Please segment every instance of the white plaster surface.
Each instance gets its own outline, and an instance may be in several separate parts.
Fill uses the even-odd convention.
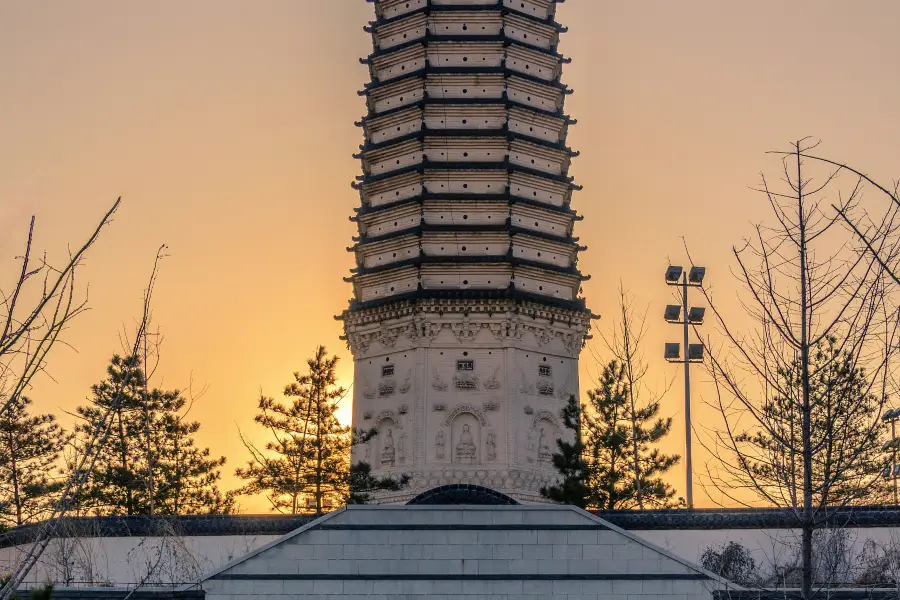
[[[36,585],[49,581],[59,586],[68,584],[126,586],[141,581],[150,566],[161,562],[162,567],[147,583],[185,583],[199,580],[201,575],[223,566],[231,561],[280,538],[269,535],[229,536],[187,536],[168,539],[145,537],[87,538],[54,541],[25,584]],[[631,533],[680,557],[690,563],[697,564],[705,548],[735,541],[747,547],[761,564],[770,564],[773,558],[784,557],[793,551],[797,534],[791,530],[721,529],[717,530],[677,530],[635,531]],[[486,560],[487,551],[479,548],[477,535],[474,544],[443,544],[438,541],[426,545],[435,547],[419,550],[431,560],[455,559]],[[537,561],[554,560],[554,549],[522,547],[512,541],[528,535],[516,533],[507,539],[511,545],[497,549],[497,558],[527,561],[519,564],[537,569]],[[857,551],[868,541],[896,548],[900,542],[900,528],[849,528],[850,539]],[[613,552],[609,544],[590,545],[597,532],[569,532],[565,540],[581,545],[581,560],[613,561]],[[347,555],[362,558],[397,560],[403,557],[393,558],[398,550],[386,550],[382,537],[376,543],[358,544]],[[0,548],[0,573],[10,572],[27,550],[27,546]],[[305,549],[311,560],[336,560],[326,558],[335,548]],[[485,512],[466,510],[465,519],[473,523],[486,521]],[[462,508],[433,515],[437,523],[450,518]],[[515,521],[518,517],[511,514],[492,519]],[[399,520],[401,512],[391,517],[385,517],[385,521]],[[578,552],[560,548],[557,553]],[[549,540],[554,534],[544,533],[544,539]]]

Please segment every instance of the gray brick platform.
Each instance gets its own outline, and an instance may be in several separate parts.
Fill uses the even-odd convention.
[[[241,600],[243,596],[279,600],[391,598],[451,600],[461,598],[489,598],[511,600],[547,598],[596,600],[618,598],[629,600],[711,600],[715,591],[736,588],[725,581],[578,508],[559,506],[366,506],[345,508],[318,519],[207,576],[202,584],[210,600]]]

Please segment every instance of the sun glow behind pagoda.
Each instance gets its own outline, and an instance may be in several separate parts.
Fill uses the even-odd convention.
[[[402,502],[430,488],[454,483],[479,484],[523,501],[540,501],[539,489],[555,477],[551,459],[558,437],[567,435],[559,415],[570,395],[578,395],[578,359],[592,316],[580,295],[583,278],[577,268],[578,244],[572,229],[579,217],[569,204],[576,187],[568,173],[573,152],[566,146],[567,128],[574,122],[564,114],[564,98],[571,91],[559,81],[565,60],[556,50],[562,28],[555,21],[555,0],[376,0],[376,19],[365,30],[373,35],[374,51],[366,60],[372,79],[363,92],[369,112],[360,124],[366,136],[359,156],[363,172],[356,185],[362,201],[355,217],[360,232],[352,248],[358,265],[349,279],[355,294],[342,318],[355,363],[353,423],[356,428],[379,431],[372,441],[354,448],[353,461],[367,461],[378,475],[408,473],[413,476],[411,488],[379,499],[385,502]]]

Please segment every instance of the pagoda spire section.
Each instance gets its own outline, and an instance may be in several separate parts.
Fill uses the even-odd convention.
[[[555,20],[558,0],[372,0],[377,18],[364,28],[373,38],[373,53],[359,61],[368,67],[370,80],[361,92],[368,112],[358,123],[364,138],[357,154],[362,170],[353,187],[360,193],[360,205],[351,219],[359,228],[352,247],[357,265],[345,279],[354,287],[349,307],[341,316],[355,364],[353,426],[378,432],[372,440],[353,448],[353,460],[369,462],[375,475],[412,475],[410,488],[378,497],[381,502],[402,502],[431,487],[457,483],[484,485],[522,501],[541,501],[539,490],[556,479],[551,459],[557,440],[571,434],[561,426],[561,410],[571,396],[579,393],[578,358],[594,317],[582,297],[581,283],[589,278],[578,270],[579,245],[573,227],[582,218],[572,209],[573,193],[580,190],[570,172],[576,153],[566,143],[568,128],[576,122],[564,114],[565,97],[572,92],[561,80],[563,67],[571,61],[557,50],[563,28]]]

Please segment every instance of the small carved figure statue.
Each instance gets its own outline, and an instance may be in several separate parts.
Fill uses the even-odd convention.
[[[444,434],[443,430],[437,431],[436,442],[436,458],[442,461],[445,457],[445,447]]]
[[[476,462],[476,448],[473,437],[470,431],[468,424],[465,424],[456,447],[456,455],[458,463],[472,464]]]
[[[496,460],[496,436],[494,432],[489,432],[487,435],[486,445],[487,447],[487,456],[488,460]]]
[[[538,460],[541,462],[552,462],[552,453],[546,438],[545,433],[543,428],[541,428],[541,434],[539,438],[538,445]]]
[[[395,447],[391,429],[388,429],[384,442],[381,457],[381,465],[393,467],[395,463]]]
[[[526,453],[526,461],[530,463],[534,463],[534,458],[533,453],[535,449],[535,438],[534,440],[535,433],[533,429],[529,429],[527,438]]]

